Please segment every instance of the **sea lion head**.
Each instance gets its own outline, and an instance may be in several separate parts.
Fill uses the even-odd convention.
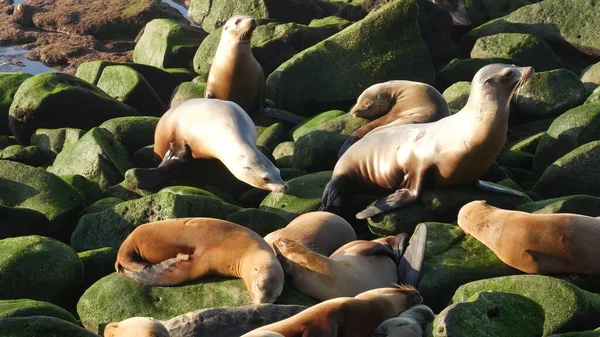
[[[121,321],[122,322],[111,323],[106,326],[104,330],[104,337],[169,337],[170,335],[165,326],[159,321],[149,317],[134,317]]]
[[[234,36],[241,43],[249,43],[253,32],[257,26],[257,21],[253,18],[249,16],[241,15],[235,15],[228,20],[223,27],[222,36],[228,35],[229,36]]]
[[[487,215],[493,208],[493,206],[488,205],[486,201],[483,200],[473,201],[465,205],[459,210],[457,223],[467,234],[475,233],[479,231],[479,227],[483,225],[487,224]]]
[[[389,287],[370,290],[357,295],[354,297],[358,299],[375,300],[382,300],[395,309],[399,313],[411,307],[422,303],[423,299],[417,289],[411,286],[394,284]]]
[[[388,112],[391,108],[391,96],[387,92],[383,90],[386,83],[380,83],[371,86],[363,91],[357,100],[357,103],[351,108],[350,113],[354,116],[366,118],[374,118],[382,115]]]
[[[252,299],[254,304],[269,303],[273,303],[280,296],[283,289],[284,279],[285,279],[283,270],[281,265],[277,259],[271,258],[264,263],[255,265],[253,266],[251,279],[252,283],[248,287]]]
[[[466,8],[465,4],[465,0],[432,0],[438,7],[447,12],[451,15],[453,21],[460,25],[465,25],[465,26],[474,24],[469,17]]]
[[[277,193],[286,193],[288,186],[281,177],[279,169],[273,165],[268,158],[257,150],[256,150],[249,154],[242,155],[240,159],[241,165],[235,165],[241,169],[232,172],[238,179],[247,183],[254,187],[265,190],[268,190]]]
[[[496,98],[505,98],[508,102],[517,87],[518,87],[530,79],[533,75],[534,71],[532,67],[519,67],[514,65],[502,64],[490,64],[480,69],[475,75],[472,82],[473,88],[471,92],[472,96],[474,92],[473,89],[477,90],[478,95],[490,96]]]

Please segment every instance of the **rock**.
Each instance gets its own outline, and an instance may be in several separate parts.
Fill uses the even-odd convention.
[[[78,252],[106,247],[111,247],[118,249],[127,236],[139,225],[151,222],[177,218],[194,217],[209,217],[221,219],[225,219],[231,214],[237,212],[240,208],[211,197],[196,195],[180,195],[164,192],[137,199],[124,202],[97,213],[89,213],[81,217],[71,237],[71,246]]]
[[[185,82],[181,84],[174,90],[173,95],[170,101],[170,108],[173,108],[177,106],[187,100],[197,98],[203,98],[206,87],[206,83]]]
[[[559,0],[547,0],[523,7],[504,17],[496,19],[474,29],[463,37],[462,43],[467,47],[472,45],[477,38],[502,33],[525,33],[534,35],[544,40],[552,46],[556,45],[562,48],[573,49],[585,54],[595,56],[600,56],[600,33],[596,28],[598,11],[600,10],[596,5],[595,1],[577,0],[567,2]]]
[[[536,72],[547,71],[564,67],[561,59],[556,55],[545,41],[533,35],[528,34],[510,33],[501,33],[482,37],[477,40],[471,52],[471,58],[504,58],[517,60],[528,66],[532,66]]]
[[[72,175],[65,175],[60,177],[81,194],[82,198],[83,196],[84,205],[87,206],[91,205],[97,201],[102,198],[102,191],[97,183],[77,174]]]
[[[528,170],[532,168],[533,163],[534,159],[534,155],[530,153],[518,151],[513,151],[505,153],[500,153],[496,159],[496,162],[500,165],[507,167],[527,169]]]
[[[338,16],[329,16],[324,18],[311,20],[308,26],[315,28],[325,27],[334,30],[336,33],[346,28],[352,24],[352,22],[348,20]]]
[[[543,197],[558,197],[566,195],[582,194],[586,194],[594,196],[600,196],[600,176],[598,176],[596,168],[600,165],[600,141],[594,141],[581,146],[570,152],[557,160],[545,170],[537,183],[533,188],[533,191]]]
[[[507,143],[513,143],[517,141],[526,139],[530,137],[546,131],[554,121],[554,118],[549,118],[547,119],[509,126],[509,129],[507,135]]]
[[[91,331],[100,332],[105,324],[136,316],[151,317],[158,319],[166,319],[200,309],[219,307],[236,307],[251,304],[250,300],[246,293],[247,289],[242,280],[238,279],[209,276],[193,283],[176,287],[156,287],[139,284],[134,280],[119,274],[113,273],[101,279],[86,291],[80,299],[77,307],[77,311],[84,326]],[[281,304],[313,305],[316,301],[290,288],[284,287],[284,291],[276,303]],[[112,300],[116,298],[120,300]]]
[[[21,317],[9,318],[0,320],[0,330],[2,330],[2,335],[8,337],[35,336],[58,336],[81,337],[97,337],[99,336],[72,323],[67,322],[57,318],[42,316],[33,316],[31,317]]]
[[[495,58],[483,59],[478,58],[474,59],[455,59],[451,61],[436,74],[435,79],[435,87],[441,92],[443,92],[455,83],[462,81],[471,81],[476,73],[482,68],[487,65],[495,63],[514,64],[518,66],[523,65],[519,62],[511,59]]]
[[[599,337],[600,335],[600,328],[591,331],[573,332],[561,334],[554,334],[548,337]]]
[[[136,110],[122,103],[111,98],[98,88],[72,76],[60,73],[44,73],[32,77],[24,81],[15,94],[9,113],[9,126],[13,134],[21,144],[28,144],[31,136],[36,129],[43,128],[73,127],[84,129],[89,129],[111,118],[123,116],[139,115]]]
[[[137,72],[131,68],[126,66],[117,65],[115,66],[109,66],[104,69],[100,78],[96,85],[110,96],[117,100],[122,102],[135,109],[143,115],[160,117],[167,109],[166,105],[147,81]]]
[[[452,109],[461,110],[466,104],[468,100],[470,94],[471,88],[471,82],[461,81],[452,85],[446,89],[443,93],[444,99],[448,102],[448,106]]]
[[[7,122],[8,120],[9,110],[15,94],[22,83],[31,76],[30,74],[17,72],[2,72],[0,75],[0,123],[0,134],[10,134],[10,130]]]
[[[594,104],[586,104],[572,109],[568,111],[556,118],[544,135],[540,139],[535,156],[533,168],[538,172],[542,172],[551,164],[559,158],[582,145],[596,140],[600,140],[600,103]]]
[[[93,128],[75,144],[60,153],[48,171],[57,175],[66,175],[79,174],[97,183],[103,192],[109,187],[117,184],[123,180],[125,172],[129,169],[133,167],[126,150],[121,144],[117,142],[110,132],[102,128]]]
[[[65,148],[74,144],[87,132],[81,129],[70,128],[48,129],[40,128],[35,131],[30,140],[30,144],[36,146],[42,150],[45,154],[51,158],[53,158]]]
[[[49,302],[59,305],[69,304],[72,299],[73,290],[81,285],[83,278],[83,266],[75,252],[68,246],[54,239],[34,235],[0,240],[0,271],[3,276],[0,280],[0,299],[16,299],[25,298]]]
[[[113,135],[115,140],[122,144],[127,150],[129,154],[132,154],[143,147],[154,143],[154,135],[156,126],[160,118],[156,117],[145,116],[143,117],[124,117],[112,119],[102,123],[99,127],[107,130]]]
[[[221,201],[225,201],[229,203],[235,204],[235,199],[223,199],[209,191],[198,188],[187,186],[170,186],[162,189],[157,193],[167,192],[165,193],[171,193],[179,195],[197,195],[201,196],[214,198]]]
[[[276,166],[280,168],[290,168],[294,166],[292,160],[295,146],[295,142],[291,141],[286,141],[288,142],[283,142],[277,145],[273,151],[273,156],[276,161]]]
[[[546,133],[544,132],[540,132],[521,140],[506,145],[507,149],[505,150],[512,152],[514,151],[519,152],[525,152],[535,154],[535,150],[536,150],[540,140]]]
[[[263,146],[271,153],[272,153],[275,147],[287,139],[287,135],[284,124],[280,123],[275,123],[262,132],[257,138],[256,145]]]
[[[535,303],[544,316],[534,324],[543,324],[543,336],[553,333],[596,328],[600,317],[600,296],[596,294],[585,291],[566,281],[547,276],[535,275],[517,275],[515,276],[501,277],[473,282],[461,286],[456,292],[452,299],[453,303],[464,303],[475,295],[485,292],[496,292],[506,294],[512,294],[525,298],[529,301]],[[504,315],[515,317],[517,313],[512,314],[510,306],[499,306],[498,315],[500,320]],[[481,322],[480,335],[487,335],[485,331],[493,327],[486,322]],[[436,321],[443,317],[441,314]]]
[[[132,162],[134,163],[134,167],[139,168],[152,168],[157,167],[158,164],[155,160],[154,155],[154,145],[149,145],[144,147],[143,147],[137,151],[132,155]]]
[[[40,212],[50,221],[49,236],[59,238],[69,234],[72,229],[74,217],[83,208],[83,200],[79,193],[60,178],[43,170],[15,162],[0,160],[0,198],[3,206],[25,208]]]
[[[87,289],[97,281],[105,276],[115,272],[115,262],[117,258],[118,250],[111,247],[106,247],[77,253],[82,262],[84,269],[83,289]]]
[[[584,104],[587,104],[600,103],[600,88],[596,88],[588,97]]]
[[[2,219],[2,223],[0,226],[0,239],[30,235],[52,236],[54,233],[51,232],[51,226],[45,215],[37,211],[29,209],[23,208],[0,206],[0,219]]]
[[[456,289],[468,282],[500,276],[520,274],[521,272],[506,265],[488,248],[472,236],[466,235],[462,229],[455,225],[429,222],[425,223],[427,227],[427,245],[424,263],[418,288],[424,299],[424,304],[428,305],[436,313],[446,307]]]
[[[312,131],[317,130],[321,125],[342,115],[346,114],[346,112],[339,110],[330,110],[317,115],[300,124],[293,129],[292,137],[294,141],[298,141],[298,139]]]
[[[531,80],[530,80],[516,90],[513,98],[513,106],[515,110],[514,117],[519,121],[524,121],[539,120],[547,118],[555,117],[572,108],[582,104],[585,99],[585,88],[577,76],[566,68],[534,74]]]
[[[267,98],[272,99],[278,107],[308,116],[314,115],[314,111],[335,107],[348,107],[364,89],[373,84],[395,78],[433,83],[433,66],[426,47],[421,39],[416,21],[418,13],[418,7],[414,0],[398,0],[390,3],[342,31],[294,56],[276,69],[267,79]],[[389,36],[396,36],[393,40],[388,39]]]
[[[544,214],[565,213],[570,213],[596,217],[600,216],[600,198],[584,195],[572,195],[563,197],[556,198],[527,203],[518,207],[517,210],[532,213]]]
[[[19,317],[44,316],[57,318],[74,324],[79,325],[78,320],[70,313],[66,310],[54,304],[47,302],[25,299],[18,299],[14,300],[0,300],[0,319]]]
[[[46,155],[41,149],[36,146],[27,146],[27,147],[20,145],[11,145],[0,151],[0,159],[8,160],[22,163],[27,165],[34,166],[42,166],[48,163],[49,159]]]
[[[185,68],[192,69],[192,65],[190,61],[201,43],[207,35],[202,29],[170,19],[155,19],[146,24],[142,35],[136,45],[133,55],[134,62],[154,66],[160,68]]]
[[[0,135],[0,149],[3,149],[9,146],[14,145],[18,145],[18,143],[16,139],[14,137],[10,136]]]
[[[473,21],[474,25],[479,25],[496,18],[504,16],[524,6],[531,4],[531,1],[525,0],[497,0],[493,1],[479,0],[472,0],[468,1],[465,1],[465,5],[469,18]]]
[[[435,69],[439,69],[445,65],[451,60],[455,58],[460,57],[460,53],[456,44],[452,36],[453,26],[453,20],[450,14],[432,1],[424,0],[416,0],[419,7],[418,23],[421,35],[434,65]]]
[[[600,84],[600,62],[596,63],[597,64],[592,65],[585,69],[581,76],[581,80],[585,87],[588,95],[594,91]]]
[[[270,193],[263,201],[260,206],[260,209],[269,210],[284,217],[289,221],[301,214],[318,210],[321,205],[321,200],[324,188],[331,178],[332,171],[326,171],[309,174],[292,179],[286,182],[288,186],[288,190],[284,195],[280,194]]]
[[[125,201],[133,200],[138,199],[143,196],[129,189],[122,183],[113,186],[109,188],[103,192],[103,198],[109,198],[113,197],[121,199]]]
[[[287,219],[273,212],[260,209],[249,208],[247,209],[243,209],[232,214],[227,217],[226,220],[243,226],[252,230],[257,233],[262,237],[274,231],[285,227],[288,223]]]
[[[103,210],[111,208],[125,201],[125,200],[119,198],[113,197],[107,197],[109,198],[104,198],[97,201],[83,210],[80,215],[82,216],[86,214],[97,213],[103,211]]]

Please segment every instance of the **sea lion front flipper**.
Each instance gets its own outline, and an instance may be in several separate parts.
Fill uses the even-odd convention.
[[[160,263],[144,269],[140,271],[133,271],[125,270],[123,271],[126,276],[130,277],[143,284],[157,286],[167,286],[178,285],[190,281],[189,276],[190,265],[192,257],[188,255],[177,254],[179,255],[175,258],[168,259]]]
[[[366,209],[356,214],[356,219],[364,219],[383,213],[387,212],[393,209],[402,207],[413,202],[417,199],[417,193],[405,188],[403,188],[398,190],[384,198],[380,199],[372,206],[367,207]]]
[[[480,189],[480,190],[492,192],[509,195],[521,197],[525,194],[522,192],[508,188],[505,188],[501,186],[495,185],[493,185],[485,181],[479,180],[478,180],[474,182],[475,187]]]
[[[398,279],[400,283],[408,284],[417,287],[420,279],[420,274],[424,260],[427,241],[427,228],[425,224],[419,224],[416,228],[414,233],[409,242],[409,244],[405,252],[400,261],[398,268]]]

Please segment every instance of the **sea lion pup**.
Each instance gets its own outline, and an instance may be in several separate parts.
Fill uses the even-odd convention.
[[[115,265],[116,270],[144,284],[163,286],[178,285],[209,275],[231,276],[243,279],[255,304],[264,303],[273,303],[281,293],[284,281],[283,269],[271,248],[258,234],[244,227],[227,221],[210,218],[188,218],[159,221],[138,226],[126,239],[120,247]]]
[[[592,275],[600,275],[600,261],[598,257],[600,242],[600,220],[592,217],[574,214],[532,214],[524,212],[504,210],[489,205],[484,201],[474,201],[462,207],[458,215],[458,224],[467,233],[473,236],[487,246],[506,264],[527,273],[544,274],[567,273],[574,273]]]
[[[476,182],[491,165],[504,145],[508,126],[508,110],[510,99],[517,86],[531,78],[534,70],[530,67],[520,67],[502,64],[491,64],[480,69],[474,77],[468,102],[464,108],[455,114],[431,123],[388,126],[375,131],[364,137],[349,148],[336,163],[331,180],[324,189],[321,210],[339,211],[345,196],[365,189],[375,191],[396,191],[357,214],[357,219],[363,219],[395,209],[411,203],[418,199],[424,184],[436,187],[454,186]],[[482,188],[510,194],[522,195],[511,190],[491,187],[479,183]]]
[[[189,100],[166,112],[158,122],[155,132],[154,154],[163,161],[156,168],[145,170],[147,174],[139,183],[139,187],[146,189],[151,187],[177,172],[174,169],[193,158],[215,158],[221,161],[237,179],[257,188],[285,194],[287,186],[281,177],[279,169],[273,165],[269,159],[256,148],[256,128],[253,122],[241,107],[233,102],[216,99],[200,99]]]
[[[254,330],[241,337],[248,337],[252,333],[264,331],[278,333],[286,337],[320,336],[335,337],[361,337],[370,336],[378,325],[385,320],[396,316],[401,312],[412,306],[422,303],[422,297],[415,288],[403,286],[397,286],[393,288],[380,288],[361,293],[354,297],[345,297],[332,299],[318,304],[307,309],[292,317]]]
[[[106,337],[171,337],[165,326],[159,321],[149,317],[134,317],[122,321],[108,324],[104,330],[103,336]]]
[[[273,247],[273,242],[283,237],[291,239],[313,251],[317,252],[325,256],[328,256],[343,245],[357,239],[354,229],[346,220],[339,216],[328,212],[317,212],[304,213],[292,221],[284,228],[275,231],[264,237],[265,241]]]
[[[358,97],[357,102],[349,112],[354,116],[375,119],[357,130],[347,139],[338,152],[338,158],[354,143],[378,127],[402,124],[422,123],[433,122],[450,115],[450,110],[447,103],[441,94],[433,87],[425,83],[402,80],[395,80],[373,85],[368,88]]]
[[[390,318],[379,325],[375,330],[371,336],[374,337],[422,337],[428,325],[433,321],[435,316],[432,310],[426,306],[421,304],[412,307],[401,313],[398,317]]]

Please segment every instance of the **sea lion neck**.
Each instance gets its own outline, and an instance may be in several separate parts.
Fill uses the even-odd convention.
[[[510,97],[510,92],[495,92],[496,90],[485,88],[481,85],[473,85],[469,97],[468,101],[464,108],[458,112],[458,114],[467,115],[476,121],[482,124],[495,125],[500,122],[501,123],[508,122],[509,112],[508,100]]]

